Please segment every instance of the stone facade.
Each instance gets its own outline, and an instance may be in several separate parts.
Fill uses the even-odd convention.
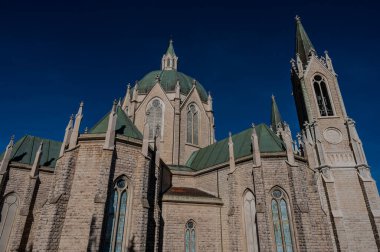
[[[317,55],[298,17],[297,21],[297,54],[291,62],[291,76],[301,132],[294,141],[289,128],[282,120],[273,97],[271,128],[260,124],[220,141],[215,141],[212,99],[197,81],[177,71],[178,60],[171,42],[162,59],[161,71],[152,72],[127,91],[122,104],[114,103],[111,112],[89,131],[79,132],[83,107],[82,103],[76,116],[68,124],[62,145],[31,138],[24,138],[16,143],[10,142],[0,164],[1,215],[0,224],[0,248],[5,251],[379,251],[380,203],[376,184],[371,175],[354,121],[348,117],[330,57],[327,52],[323,58]]]

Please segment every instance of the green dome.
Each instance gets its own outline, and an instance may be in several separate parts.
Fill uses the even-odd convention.
[[[143,93],[143,94],[147,93],[152,89],[156,82],[156,77],[159,76],[160,80],[161,87],[167,92],[173,91],[174,93],[177,80],[179,80],[181,93],[185,95],[189,94],[190,90],[192,89],[193,83],[194,78],[191,77],[183,73],[179,72],[175,70],[157,70],[149,73],[144,76],[138,83],[138,89],[139,93]],[[197,81],[196,87],[202,101],[206,102],[208,98],[207,93],[203,86]]]

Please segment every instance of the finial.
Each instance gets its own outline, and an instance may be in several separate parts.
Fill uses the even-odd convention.
[[[273,101],[275,98],[275,97],[273,93],[272,93],[271,97]]]
[[[15,137],[15,135],[12,135],[10,139],[12,141],[14,141]]]
[[[251,127],[254,128],[255,128],[255,124],[253,123],[251,123]]]
[[[298,22],[302,21],[301,20],[300,16],[296,15],[295,18],[296,21]]]
[[[75,119],[74,118],[74,114],[71,114],[70,119],[71,120]]]
[[[194,78],[192,83],[194,87],[196,84],[196,80]]]
[[[117,100],[115,99],[114,98],[113,105],[117,105]]]
[[[155,78],[156,82],[159,82],[160,80],[159,74],[157,74]]]
[[[88,127],[86,125],[84,132],[86,135],[88,132]]]
[[[232,134],[231,135],[231,131],[229,131],[229,138],[231,138]]]
[[[130,89],[131,87],[130,83],[127,84],[127,89]]]
[[[82,100],[80,103],[80,107],[83,107],[84,106],[84,102]]]

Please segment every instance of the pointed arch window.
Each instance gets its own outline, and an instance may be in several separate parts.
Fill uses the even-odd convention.
[[[187,117],[187,143],[198,145],[199,141],[199,110],[197,106],[193,103],[188,106]]]
[[[186,224],[185,229],[185,252],[196,252],[196,234],[195,223],[193,220],[189,220]]]
[[[2,209],[1,213],[0,230],[0,251],[6,251],[10,235],[15,218],[16,213],[19,205],[19,201],[17,196],[15,193],[11,193],[6,196],[4,200]]]
[[[127,224],[128,202],[128,188],[129,186],[125,177],[121,177],[115,181],[112,193],[109,201],[107,207],[106,226],[104,252],[124,252],[125,250],[127,240],[126,237]]]
[[[326,81],[323,77],[319,75],[315,75],[313,79],[313,84],[319,110],[321,116],[333,116],[334,114],[330,97],[329,95],[327,86]]]
[[[245,227],[246,243],[247,251],[250,252],[257,252],[258,250],[257,232],[256,217],[255,199],[254,196],[251,191],[247,191],[244,196],[244,217]]]
[[[149,103],[148,108],[146,114],[147,118],[147,122],[149,126],[149,140],[153,140],[157,129],[158,130],[160,131],[162,137],[163,128],[162,130],[163,123],[162,125],[163,119],[163,104],[161,100],[157,98],[155,98]]]
[[[274,227],[275,243],[277,252],[293,252],[293,246],[292,241],[291,228],[287,202],[283,191],[277,188],[272,191],[272,199],[271,206],[273,223]]]

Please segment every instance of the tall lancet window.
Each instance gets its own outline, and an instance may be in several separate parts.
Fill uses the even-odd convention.
[[[246,243],[247,251],[250,252],[258,252],[257,232],[256,217],[255,199],[254,196],[251,191],[247,191],[244,196],[244,215],[245,229]]]
[[[272,199],[271,206],[273,223],[274,227],[275,243],[277,252],[293,252],[292,238],[290,220],[289,216],[288,205],[283,191],[277,188],[272,191]]]
[[[199,125],[199,111],[197,107],[194,103],[193,103],[188,106],[187,119],[187,142],[193,144],[198,145],[199,139],[198,141]]]
[[[186,224],[185,229],[185,252],[196,252],[196,234],[195,223],[193,220],[189,220]]]
[[[315,75],[313,79],[313,84],[319,110],[321,116],[333,116],[334,114],[330,97],[328,91],[327,85],[325,80],[322,76],[318,75]]]
[[[147,122],[149,126],[149,139],[153,141],[156,131],[157,130],[158,130],[162,137],[163,127],[163,104],[161,100],[157,98],[154,98],[149,104],[147,108],[146,117],[147,115]]]
[[[1,213],[0,228],[0,251],[6,251],[7,246],[10,235],[19,203],[17,195],[13,193],[7,195],[4,199],[3,205]]]
[[[115,181],[110,199],[107,206],[106,230],[105,235],[104,250],[102,251],[109,252],[124,252],[126,247],[127,237],[126,239],[127,227],[127,214],[129,210],[128,207],[128,191],[129,186],[126,177],[121,177]]]

